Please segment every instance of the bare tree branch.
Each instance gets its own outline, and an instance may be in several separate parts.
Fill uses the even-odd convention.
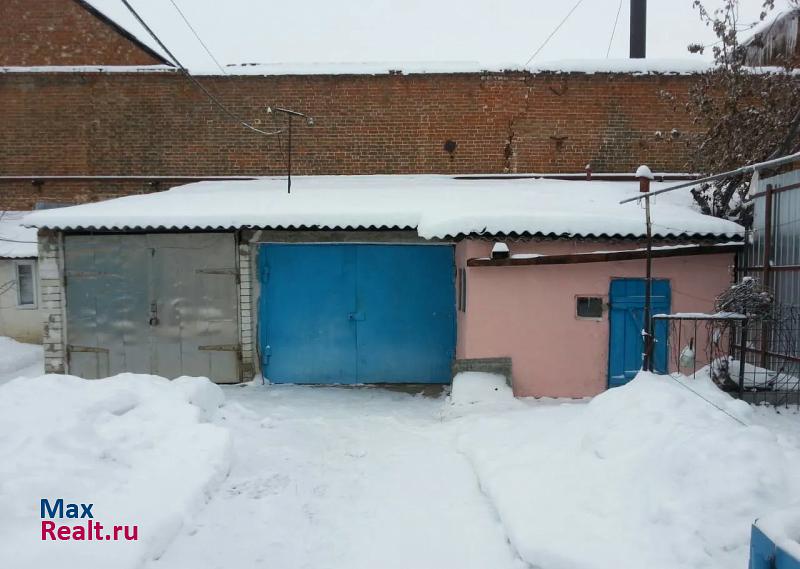
[[[789,59],[784,59],[785,70],[767,72],[746,67],[747,47],[739,44],[738,0],[724,0],[720,8],[709,12],[703,0],[695,0],[694,4],[702,21],[713,30],[718,40],[713,46],[714,67],[700,76],[691,88],[686,108],[700,134],[688,136],[693,147],[687,167],[693,171],[711,173],[734,169],[745,163],[762,161],[790,153],[800,147],[800,79],[788,71]],[[699,188],[692,193],[703,212],[748,223],[752,213],[744,203],[750,182],[749,178],[737,177]],[[764,20],[774,7],[774,0],[764,0],[760,19]],[[695,44],[688,47],[691,52],[703,51],[706,47]],[[795,6],[800,5],[800,0],[792,0]]]

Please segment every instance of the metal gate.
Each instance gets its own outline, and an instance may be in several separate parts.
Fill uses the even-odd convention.
[[[746,361],[745,376],[741,381],[747,388],[741,395],[747,402],[800,406],[800,299],[800,169],[795,164],[795,169],[759,179],[752,189],[753,211],[752,227],[745,239],[745,247],[737,260],[737,279],[740,283],[745,278],[751,278],[774,295],[774,304],[768,314],[749,315],[744,340],[740,336],[734,344],[742,347],[735,356],[740,361]]]
[[[84,235],[66,236],[64,240],[68,368],[70,373],[87,378],[99,378],[124,372],[147,373],[173,378],[183,375],[204,376],[220,382],[239,381],[240,346],[238,332],[235,235],[216,233],[189,234]]]
[[[450,245],[265,244],[260,247],[259,266],[261,289],[259,303],[259,340],[264,374],[271,382],[329,384],[358,383],[449,383],[451,376],[451,366],[455,344],[454,251]]]

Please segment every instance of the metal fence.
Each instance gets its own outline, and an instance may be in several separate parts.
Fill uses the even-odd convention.
[[[670,373],[690,376],[707,375],[723,390],[753,404],[769,404],[778,407],[800,406],[800,359],[785,355],[793,346],[800,330],[800,310],[795,308],[778,310],[763,319],[734,314],[722,315],[718,314],[662,315],[653,318],[657,321],[665,321],[669,327],[668,337],[668,369]],[[766,344],[771,348],[765,353],[760,349],[763,344],[761,334],[768,329],[770,341]]]
[[[718,297],[717,314],[682,314],[653,317],[656,321],[664,319],[669,327],[668,338],[669,372],[690,375],[706,373],[723,389],[751,403],[772,405],[776,407],[800,406],[800,168],[758,180],[753,187],[753,223],[747,234],[744,250],[737,256],[735,269],[737,285]]]
[[[736,356],[745,362],[746,384],[751,387],[742,395],[745,399],[755,403],[789,404],[800,405],[800,392],[797,379],[800,375],[800,168],[758,180],[753,189],[753,221],[744,250],[737,259],[737,282],[751,277],[774,295],[774,305],[770,313],[747,319],[747,324],[738,334],[736,343],[742,347]]]
[[[738,279],[748,276],[758,279],[765,287],[774,291],[776,304],[783,306],[800,306],[800,169],[772,177],[759,180],[753,194],[753,222],[747,245],[738,260]]]

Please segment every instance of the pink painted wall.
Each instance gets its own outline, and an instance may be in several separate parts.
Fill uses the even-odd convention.
[[[467,267],[467,304],[465,313],[458,312],[457,358],[476,358],[510,356],[513,361],[514,393],[519,396],[580,397],[596,395],[606,389],[609,334],[608,311],[599,321],[576,318],[576,296],[601,296],[607,301],[611,278],[642,278],[645,270],[645,260],[603,263],[517,267]],[[672,312],[707,312],[712,310],[715,296],[730,284],[733,254],[718,254],[653,260],[653,277],[671,280]],[[619,250],[639,247],[629,243],[558,241],[554,242],[509,242],[511,253],[562,254],[606,250]],[[492,242],[465,239],[456,246],[456,264],[463,269],[468,258],[490,256]]]

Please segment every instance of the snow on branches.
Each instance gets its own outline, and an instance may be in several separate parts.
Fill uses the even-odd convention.
[[[752,277],[744,277],[742,281],[732,286],[717,296],[715,303],[716,310],[720,312],[728,312],[760,317],[767,316],[772,310],[774,299],[773,293],[764,288]]]
[[[738,19],[738,0],[724,0],[721,8],[711,11],[705,9],[703,0],[695,0],[694,5],[703,21],[714,31],[718,41],[711,46],[691,45],[689,51],[697,53],[709,48],[713,51],[715,66],[700,76],[690,91],[686,108],[699,132],[689,142],[694,147],[687,165],[690,171],[710,174],[733,170],[745,164],[767,160],[800,150],[800,77],[789,70],[791,63],[788,59],[781,61],[782,67],[769,69],[747,67],[745,46],[739,43],[738,32],[743,28]],[[745,224],[750,223],[752,212],[744,197],[749,189],[750,178],[740,175],[702,186],[692,192],[703,213],[736,220]],[[762,22],[774,7],[774,0],[764,0],[760,18]],[[760,42],[758,34],[751,42]],[[798,0],[792,0],[793,6],[798,6]]]

